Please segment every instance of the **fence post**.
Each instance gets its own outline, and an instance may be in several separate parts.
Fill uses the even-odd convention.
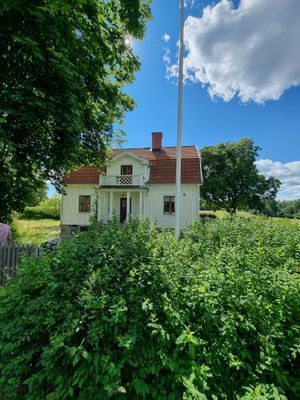
[[[23,252],[26,256],[31,257],[31,256],[40,257],[41,253],[40,248],[35,246],[25,245],[18,246],[13,243],[5,244],[0,244],[0,286],[4,286],[7,282],[7,278],[10,277],[16,276],[17,272],[17,267],[21,261],[21,255]]]

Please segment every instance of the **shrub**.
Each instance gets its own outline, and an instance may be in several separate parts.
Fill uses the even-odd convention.
[[[200,218],[204,220],[211,219],[217,219],[217,216],[214,214],[210,212],[201,212],[200,214]]]
[[[39,203],[39,205],[31,207],[26,207],[26,208],[22,216],[22,218],[27,219],[59,219],[60,217],[60,209],[61,199],[56,197],[52,198],[48,198],[43,200]]]
[[[273,225],[270,221],[229,219],[196,224],[184,232],[177,243],[170,232],[161,233],[146,223],[130,222],[120,229],[117,223],[96,226],[70,241],[63,243],[54,256],[46,254],[40,259],[28,260],[23,263],[20,276],[8,287],[0,290],[0,392],[5,400],[20,399],[76,400],[103,399],[145,399],[149,400],[208,399],[246,400],[251,398],[277,400],[298,398],[300,393],[296,364],[296,355],[299,348],[299,327],[296,322],[299,311],[299,286],[294,274],[294,267],[299,261],[299,225]]]

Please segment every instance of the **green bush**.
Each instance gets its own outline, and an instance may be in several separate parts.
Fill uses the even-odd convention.
[[[60,217],[60,211],[61,199],[57,197],[53,197],[55,198],[48,198],[41,201],[38,206],[26,207],[26,208],[22,215],[22,218],[27,219],[59,219]]]
[[[201,212],[200,214],[200,218],[204,220],[211,219],[217,219],[217,216],[215,214],[208,212]]]
[[[158,233],[156,229],[146,223],[130,222],[121,229],[117,223],[94,227],[70,241],[63,243],[57,253],[23,263],[20,276],[9,286],[0,290],[0,392],[5,400],[123,399],[172,400],[184,399],[271,400],[296,399],[300,396],[299,371],[296,367],[299,348],[299,286],[295,270],[300,261],[300,228],[297,224],[279,223],[261,219],[245,220],[236,218],[198,223],[183,232],[181,240],[177,242],[170,232]]]

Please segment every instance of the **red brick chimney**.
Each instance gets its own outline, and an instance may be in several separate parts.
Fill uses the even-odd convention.
[[[162,132],[152,132],[152,151],[161,151],[162,149],[162,139],[163,135]]]

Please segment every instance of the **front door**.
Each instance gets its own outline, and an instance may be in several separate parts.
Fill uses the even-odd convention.
[[[124,223],[126,221],[127,211],[127,199],[125,198],[120,198],[120,223]],[[130,214],[131,212],[131,197],[130,199]]]

